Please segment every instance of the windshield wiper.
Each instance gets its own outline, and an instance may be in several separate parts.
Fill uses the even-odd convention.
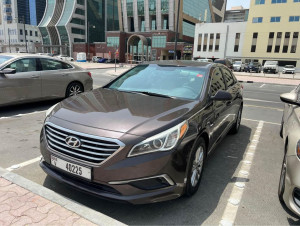
[[[146,91],[136,91],[133,93],[140,93],[150,96],[154,96],[168,98],[174,98],[172,97],[167,95],[155,93],[150,92]]]

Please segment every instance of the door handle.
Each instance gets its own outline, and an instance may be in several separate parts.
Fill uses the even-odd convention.
[[[68,74],[62,74],[63,78],[64,77],[68,76]]]
[[[226,104],[228,106],[232,104],[232,101],[227,101]]]
[[[39,78],[41,76],[37,75],[31,75],[31,78]]]

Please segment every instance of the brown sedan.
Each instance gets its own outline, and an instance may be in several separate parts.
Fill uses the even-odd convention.
[[[48,99],[63,98],[75,95],[85,91],[92,91],[93,81],[90,73],[81,68],[72,64],[51,57],[36,55],[29,55],[19,54],[15,55],[7,54],[0,54],[0,106]]]
[[[206,158],[228,132],[237,133],[239,129],[243,106],[242,87],[228,68],[220,64],[175,61],[176,62],[163,62],[139,65],[114,80],[104,87],[66,99],[49,110],[40,136],[42,159],[40,165],[47,174],[59,180],[100,197],[130,202],[136,204],[157,202],[174,199],[184,194],[191,196],[198,190]]]

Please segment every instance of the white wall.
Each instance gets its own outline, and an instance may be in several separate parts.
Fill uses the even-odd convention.
[[[246,30],[246,22],[236,22],[234,23],[202,23],[196,24],[195,34],[194,45],[193,57],[210,58],[242,58],[242,51],[244,42],[244,38]],[[239,48],[238,52],[234,52],[234,49],[236,33],[240,33],[240,37]],[[219,51],[215,51],[216,33],[220,33]],[[209,51],[209,38],[212,33],[214,34],[213,49],[212,51]],[[207,47],[206,52],[203,51],[204,39],[204,34],[206,33],[208,34]],[[201,51],[197,51],[199,34],[202,34],[202,42],[201,47],[202,45]],[[228,33],[227,31],[228,28]]]

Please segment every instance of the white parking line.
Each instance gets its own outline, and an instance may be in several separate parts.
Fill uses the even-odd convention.
[[[222,217],[220,223],[220,225],[234,225],[234,224],[239,206],[239,205],[241,201],[245,186],[246,186],[245,182],[235,182],[234,186]],[[259,138],[261,134],[264,123],[263,121],[259,121],[258,125],[254,134],[255,138],[253,138],[245,153],[240,170],[237,177],[241,179],[243,180],[241,181],[247,181],[257,146]]]
[[[270,122],[266,121],[262,121],[266,124],[270,124],[282,126],[280,125],[282,124],[278,123]],[[263,120],[257,120],[245,118],[242,118],[242,120],[252,121],[255,122],[259,122]],[[255,137],[258,135],[254,135]]]
[[[257,99],[247,98],[242,98],[247,101],[262,102],[270,103],[283,104],[283,102],[270,101]]]
[[[23,167],[39,161],[40,161],[41,157],[40,155],[39,157],[37,157],[33,159],[17,164],[11,166],[7,168],[6,169],[6,170],[11,171],[19,169]]]
[[[265,85],[266,84],[262,84],[259,88],[263,88]]]
[[[43,110],[45,111],[37,111],[29,113],[24,114],[20,114],[7,117],[0,117],[0,120],[3,119],[16,118],[24,116],[36,114],[40,113],[44,113],[48,110]]]

